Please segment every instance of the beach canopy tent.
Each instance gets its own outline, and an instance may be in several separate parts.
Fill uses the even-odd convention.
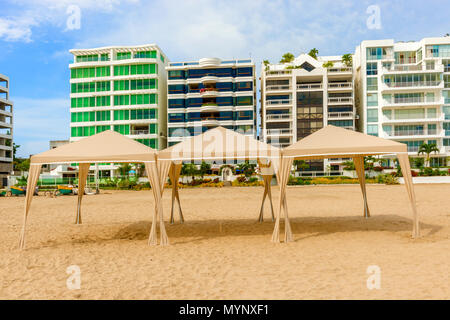
[[[90,164],[95,163],[103,163],[107,162],[116,163],[144,163],[149,180],[151,184],[153,193],[155,200],[155,212],[153,216],[156,217],[156,210],[160,214],[161,220],[161,237],[165,236],[164,224],[162,222],[163,213],[162,215],[161,190],[164,185],[164,180],[159,179],[155,150],[114,131],[107,130],[103,132],[50,150],[39,154],[33,155],[30,160],[30,167],[27,184],[23,225],[20,240],[19,247],[23,249],[25,242],[25,229],[34,191],[39,178],[41,166],[44,164],[79,163],[78,190],[78,199],[76,219],[75,223],[81,224],[81,202],[83,195]],[[154,226],[157,220],[153,220],[153,224]],[[164,243],[164,239],[160,242]]]
[[[259,219],[261,222],[264,202],[267,196],[272,201],[270,187],[270,182],[274,173],[274,167],[277,168],[280,154],[280,149],[265,143],[258,141],[251,136],[242,134],[222,127],[216,127],[196,136],[190,138],[170,147],[158,152],[158,168],[160,168],[159,174],[163,177],[168,175],[173,185],[172,192],[172,213],[170,221],[173,222],[173,209],[175,200],[177,200],[180,214],[180,220],[183,221],[178,193],[178,188],[177,184],[180,174],[183,161],[203,161],[256,160],[260,167],[264,182],[264,192]]]
[[[338,158],[353,158],[353,159],[360,184],[364,202],[364,217],[370,216],[367,200],[365,183],[364,156],[383,155],[390,155],[395,154],[399,161],[404,179],[413,214],[413,230],[412,234],[414,238],[419,237],[419,223],[415,200],[415,196],[412,181],[410,165],[407,150],[407,146],[405,144],[337,127],[330,125],[323,128],[282,150],[279,167],[280,200],[278,213],[275,224],[272,241],[279,242],[279,228],[281,212],[283,209],[285,220],[285,242],[292,241],[292,235],[288,217],[286,197],[286,186],[289,178],[290,170],[294,159],[306,160],[311,159]]]

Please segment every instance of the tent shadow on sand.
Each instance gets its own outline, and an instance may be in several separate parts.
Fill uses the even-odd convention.
[[[290,219],[295,242],[308,238],[345,232],[385,231],[393,233],[402,232],[408,232],[411,228],[412,220],[398,215],[379,215],[366,219],[362,217],[351,215],[353,216],[321,217],[298,217]],[[241,236],[260,236],[271,235],[273,231],[273,222],[269,220],[259,223],[252,219],[228,219],[226,220],[192,220],[183,224],[176,224],[168,226],[167,231],[173,240],[171,243],[174,245],[196,242],[214,238]],[[112,237],[113,239],[146,240],[148,237],[148,231],[151,225],[151,221],[142,221],[130,224],[121,229]],[[436,233],[442,228],[441,226],[421,223],[424,230],[429,230],[428,236]]]

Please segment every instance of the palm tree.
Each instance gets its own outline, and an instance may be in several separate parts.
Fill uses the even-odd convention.
[[[128,178],[129,176],[129,172],[132,168],[130,164],[126,163],[122,163],[118,169],[120,173],[120,174],[122,177],[125,176]]]
[[[294,160],[293,163],[294,167],[295,165],[296,171],[302,171],[309,168],[309,165],[303,160]]]
[[[322,67],[327,68],[331,68],[335,65],[334,64],[332,61],[328,61],[322,65],[324,66]]]
[[[308,54],[309,55],[315,59],[317,60],[317,57],[319,53],[318,49],[314,48],[310,50]]]
[[[342,62],[348,67],[352,67],[352,55],[350,54],[344,54],[342,57]]]
[[[269,60],[263,60],[263,63],[265,67],[265,71],[267,71],[269,68],[269,64],[270,64]]]
[[[293,54],[288,52],[283,55],[281,61],[280,59],[280,63],[287,63],[292,62],[295,58]]]
[[[181,171],[181,175],[191,176],[193,181],[195,181],[195,176],[198,174],[198,170],[196,165],[192,163],[183,163]]]
[[[203,180],[204,175],[211,169],[211,165],[210,164],[203,161],[202,162],[200,166],[199,172]]]
[[[439,153],[439,149],[438,149],[436,144],[435,143],[427,144],[425,143],[420,146],[418,151],[418,155],[423,154],[421,153],[426,154],[426,166],[429,167],[430,165],[430,155],[432,152]]]
[[[238,170],[245,175],[245,177],[249,178],[250,177],[255,173],[255,169],[256,165],[254,164],[250,164],[248,160],[246,160],[246,161],[237,165]]]

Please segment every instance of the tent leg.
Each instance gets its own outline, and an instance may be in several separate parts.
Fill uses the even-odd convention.
[[[177,190],[176,197],[178,205],[179,210],[180,224],[183,224],[184,223],[184,219],[181,206],[179,197],[178,188]]]
[[[261,224],[263,221],[263,215],[265,199],[267,194],[267,191],[266,187],[265,187],[262,201],[260,211],[259,218],[258,220]]]
[[[274,213],[272,198],[271,189],[270,187],[268,190],[268,195],[270,202],[271,209],[272,223],[275,220]]]
[[[284,205],[285,219],[285,242],[291,242],[292,240],[292,232],[290,223],[288,215],[287,202],[286,196],[284,196],[284,200],[283,201]]]

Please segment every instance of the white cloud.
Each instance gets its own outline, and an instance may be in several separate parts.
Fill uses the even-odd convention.
[[[69,112],[70,108],[70,99],[35,99],[16,97],[14,99],[14,139],[15,143],[21,146],[18,150],[18,156],[26,156],[44,151],[48,149],[49,140],[62,139],[69,139],[70,116]]]

